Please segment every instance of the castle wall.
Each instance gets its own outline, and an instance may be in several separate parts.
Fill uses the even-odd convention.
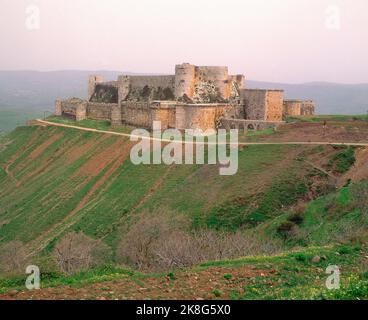
[[[230,75],[229,78],[230,76],[230,81],[236,83],[239,89],[245,89],[245,76],[243,75]]]
[[[106,103],[88,102],[87,115],[88,118],[95,120],[110,120],[111,118],[111,111],[113,106],[117,106],[117,104]]]
[[[111,107],[111,125],[114,126],[121,126],[122,124],[122,109],[120,105],[116,104]]]
[[[231,89],[231,82],[229,76],[228,69],[227,67],[209,66],[201,66],[196,68],[196,82],[208,81],[212,82],[217,87],[220,94],[222,98],[226,99],[230,99]]]
[[[152,117],[151,112],[150,103],[144,102],[134,102],[126,101],[121,104],[122,112],[122,121],[127,124],[143,128],[152,128]]]
[[[242,89],[241,92],[241,99],[244,106],[244,114],[246,119],[254,120],[275,121],[282,121],[283,103],[283,90],[275,90],[253,89]]]
[[[229,75],[227,67],[215,66],[196,66],[186,63],[176,66],[175,73],[175,94],[176,98],[180,98],[184,96],[184,94],[191,99],[195,96],[196,89],[196,85],[202,85],[206,83],[212,83],[217,89],[221,97],[226,100],[230,99],[232,92],[232,82],[236,83],[239,89],[245,88],[245,77],[242,75]]]
[[[282,121],[283,117],[283,95],[284,97],[283,91],[275,90],[271,90],[273,91],[267,91],[266,100],[266,121]]]
[[[182,130],[189,129],[199,129],[203,130],[212,129],[216,129],[217,122],[232,106],[228,104],[178,104],[176,107],[176,129]]]
[[[303,101],[299,100],[285,100],[283,104],[283,113],[284,117],[291,116],[300,116],[303,103]]]
[[[62,114],[62,101],[60,100],[56,100],[55,103],[55,115],[57,116],[61,116]]]
[[[176,104],[175,102],[167,101],[159,101],[151,103],[151,107],[152,117],[152,121],[160,121],[161,123],[161,128],[164,129],[171,128],[175,128],[176,124]]]
[[[244,113],[246,119],[261,120],[265,120],[266,97],[266,90],[257,90],[245,89],[241,91],[241,99],[244,104]]]
[[[132,88],[142,88],[146,86],[158,88],[157,87],[165,88],[168,87],[172,89],[174,89],[175,83],[175,76],[173,75],[161,75],[157,76],[130,76],[130,84]]]
[[[63,116],[69,118],[74,119],[79,121],[82,120],[86,119],[87,115],[87,101],[79,99],[80,98],[69,98],[71,99],[63,100],[56,100],[55,105],[55,115]]]
[[[130,90],[130,77],[128,76],[122,75],[118,77],[118,104],[121,105],[124,100],[126,100]]]
[[[90,75],[88,79],[88,93],[87,100],[89,101],[93,95],[95,91],[96,85],[99,84],[103,83],[105,81],[103,76],[97,75]]]
[[[83,102],[77,105],[76,110],[76,121],[81,121],[87,119],[87,111],[88,103],[87,101],[83,101]]]
[[[301,111],[301,115],[308,116],[315,115],[315,103],[313,101],[309,100],[305,101],[303,101],[302,104]]]

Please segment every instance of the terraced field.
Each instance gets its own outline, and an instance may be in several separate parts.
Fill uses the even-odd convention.
[[[152,210],[157,207],[164,206],[186,215],[197,224],[204,224],[214,208],[233,199],[263,192],[276,176],[282,177],[288,171],[287,179],[292,185],[296,183],[295,177],[302,176],[301,164],[289,156],[295,156],[301,149],[292,146],[250,147],[240,153],[240,165],[238,174],[230,177],[218,176],[218,166],[208,166],[186,165],[181,166],[149,165],[134,166],[129,159],[129,153],[132,143],[126,138],[61,128],[21,127],[14,132],[7,138],[12,142],[1,154],[2,173],[0,182],[1,188],[1,243],[17,239],[27,244],[30,248],[40,250],[44,249],[62,234],[69,230],[80,230],[93,237],[102,238],[112,246],[118,235],[119,226],[129,219],[132,213],[146,209]],[[266,169],[272,167],[272,171]]]
[[[322,282],[325,265],[338,262],[347,270],[345,286],[340,293],[350,298],[363,297],[368,291],[365,279],[366,260],[367,219],[364,199],[368,172],[365,159],[367,149],[340,146],[266,145],[242,146],[239,152],[239,170],[235,176],[220,176],[218,165],[133,165],[128,156],[133,143],[126,137],[52,126],[20,127],[0,140],[0,245],[17,241],[23,243],[29,255],[48,260],[61,238],[73,231],[101,241],[113,251],[109,266],[66,277],[54,269],[47,274],[43,285],[61,287],[34,296],[42,299],[44,293],[56,298],[141,298],[140,290],[124,294],[114,287],[115,280],[127,287],[136,282],[150,298],[278,298],[299,297],[304,298],[339,297],[326,292]],[[166,273],[160,275],[142,274],[118,264],[116,252],[122,239],[137,218],[147,213],[154,214],[167,211],[188,223],[191,230],[211,230],[217,234],[239,232],[247,236],[254,235],[278,247],[280,251],[296,251],[280,260],[281,253],[267,258],[258,257],[210,262],[195,269],[173,270],[168,277]],[[5,293],[12,289],[18,290],[23,278],[6,276],[0,283],[0,291]],[[78,287],[83,282],[92,293],[71,289],[65,293],[65,285],[72,283]],[[176,278],[180,280],[180,287],[187,288],[187,293],[170,289]],[[267,139],[273,132],[264,132],[244,139]],[[160,296],[153,288],[160,288],[166,280],[168,293]],[[114,294],[102,295],[104,280]],[[210,286],[204,286],[214,273],[220,277]],[[349,291],[355,284],[363,285],[356,294]],[[29,295],[16,293],[14,298],[33,298]],[[316,256],[325,258],[315,264],[310,261]],[[296,277],[300,273],[309,280],[304,282]],[[205,279],[200,283],[192,284],[192,278]],[[91,127],[106,129],[96,122]],[[339,257],[341,250],[345,255],[343,259]],[[285,140],[286,129],[281,134]],[[304,296],[300,293],[308,288]]]

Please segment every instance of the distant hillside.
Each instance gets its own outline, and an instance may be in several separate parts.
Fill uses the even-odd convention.
[[[53,111],[54,107],[54,102],[56,98],[65,98],[73,96],[80,97],[86,97],[87,87],[87,76],[96,72],[92,71],[65,71],[47,72],[25,71],[0,71],[0,133],[4,131],[8,132],[20,125],[24,124],[26,120],[38,117],[43,117],[45,111]],[[98,71],[98,74],[102,74],[107,79],[115,79],[120,72]]]
[[[101,74],[107,79],[111,80],[116,79],[118,75],[127,72],[111,71],[63,71],[47,72],[25,71],[0,71],[0,110],[9,109],[21,111],[33,109],[38,112],[46,110],[53,110],[55,98],[64,98],[74,96],[85,98],[87,89],[87,79],[88,75],[96,73]],[[285,94],[287,98],[299,98],[312,99],[317,102],[317,112],[320,114],[359,114],[366,113],[368,109],[368,84],[349,85],[329,83],[318,83],[293,84],[271,83],[247,80],[247,86],[250,88],[280,88],[285,90]]]
[[[46,72],[24,71],[0,71],[0,107],[11,107],[44,108],[49,109],[53,107],[55,98],[66,98],[72,96],[85,97],[87,88],[87,76],[96,72],[92,71],[66,71]],[[102,74],[107,79],[115,79],[120,72],[98,71],[98,74]]]

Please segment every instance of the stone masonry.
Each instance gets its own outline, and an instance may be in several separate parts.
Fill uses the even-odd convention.
[[[261,128],[276,127],[283,122],[284,118],[289,115],[313,115],[315,111],[314,101],[301,101],[297,108],[288,100],[283,99],[284,91],[280,90],[256,89],[246,89],[244,75],[230,75],[227,67],[209,66],[197,66],[187,63],[175,66],[175,75],[141,76],[120,75],[116,81],[107,81],[100,75],[91,75],[88,80],[88,100],[82,100],[74,97],[66,100],[55,100],[55,115],[72,118],[78,121],[86,119],[107,120],[114,126],[119,126],[124,124],[151,129],[153,121],[161,121],[163,129],[167,128],[188,129],[215,129],[221,126],[228,128],[242,126],[254,125],[256,130]]]

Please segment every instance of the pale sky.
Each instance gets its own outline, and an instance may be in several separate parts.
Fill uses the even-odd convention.
[[[368,0],[362,0],[73,0],[0,0],[0,70],[38,70],[42,71],[71,69],[86,70],[112,70],[151,73],[173,73],[175,64],[189,62],[198,65],[228,65],[231,73],[244,73],[247,79],[294,83],[312,81],[328,81],[346,83],[368,83]],[[34,6],[39,9],[39,29],[36,12]]]

